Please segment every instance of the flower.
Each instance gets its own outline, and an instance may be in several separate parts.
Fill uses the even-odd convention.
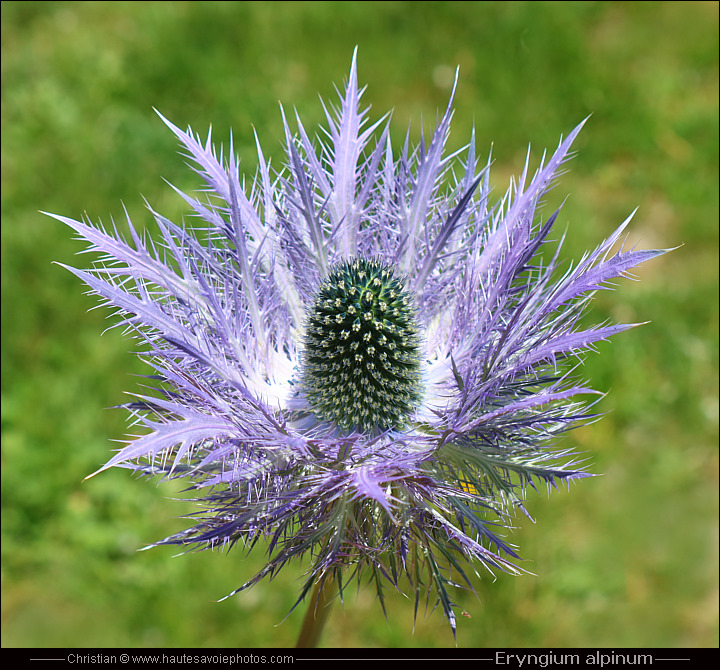
[[[307,558],[307,573],[299,602],[314,584],[334,580],[342,592],[349,582],[368,574],[382,600],[384,582],[413,591],[417,604],[423,588],[440,603],[454,633],[456,625],[450,586],[469,586],[478,567],[516,573],[517,550],[503,538],[515,511],[522,510],[527,489],[590,476],[576,455],[555,445],[556,436],[597,416],[580,397],[596,392],[574,379],[579,355],[630,325],[581,326],[579,319],[595,291],[662,251],[615,250],[629,219],[593,251],[564,271],[548,237],[559,212],[543,220],[537,212],[583,123],[530,175],[529,155],[521,176],[497,204],[490,205],[489,160],[479,171],[473,135],[462,153],[445,156],[454,92],[431,140],[412,147],[407,139],[398,153],[390,140],[387,116],[368,126],[354,58],[338,108],[326,110],[325,136],[312,141],[298,117],[294,135],[283,112],[287,163],[274,172],[257,142],[259,168],[249,188],[241,178],[231,140],[227,157],[162,117],[197,166],[207,192],[197,198],[180,192],[197,219],[177,225],[151,209],[161,237],[154,241],[138,234],[128,218],[131,244],[116,231],[57,215],[103,256],[88,270],[68,268],[117,311],[121,324],[142,342],[145,361],[153,368],[154,390],[125,405],[145,433],[131,440],[97,472],[116,466],[185,480],[198,494],[202,510],[190,528],[156,543],[207,549],[267,541],[267,565],[234,593],[276,573],[294,558]]]

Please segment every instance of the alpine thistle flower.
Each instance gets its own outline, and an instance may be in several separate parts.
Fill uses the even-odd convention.
[[[294,135],[283,113],[287,162],[279,171],[272,170],[256,139],[259,168],[249,188],[241,178],[231,139],[227,156],[161,117],[196,164],[209,195],[197,198],[180,192],[199,222],[176,224],[151,209],[161,237],[153,242],[130,226],[131,244],[112,230],[57,215],[103,256],[90,270],[68,268],[118,311],[120,322],[144,344],[143,356],[154,371],[155,390],[125,405],[146,433],[130,441],[97,472],[117,465],[145,474],[184,479],[198,493],[203,512],[188,529],[156,543],[206,549],[267,541],[267,565],[233,593],[275,574],[294,558],[308,558],[301,601],[313,585],[336,581],[341,593],[350,581],[369,575],[382,601],[384,581],[415,593],[416,609],[422,590],[439,603],[454,633],[456,625],[450,586],[468,585],[477,567],[516,573],[517,552],[502,536],[528,489],[589,476],[576,456],[552,443],[558,435],[594,417],[578,396],[595,392],[573,379],[574,360],[586,349],[631,325],[581,326],[579,319],[595,291],[662,251],[613,251],[630,219],[575,265],[561,271],[556,247],[548,254],[548,237],[558,212],[543,220],[536,212],[583,124],[578,125],[531,177],[529,158],[520,177],[495,206],[490,203],[489,162],[479,171],[473,134],[461,160],[443,154],[450,126],[453,95],[429,142],[412,147],[407,139],[398,154],[390,140],[387,116],[368,126],[354,61],[337,109],[326,109],[326,136],[312,141],[298,117]]]

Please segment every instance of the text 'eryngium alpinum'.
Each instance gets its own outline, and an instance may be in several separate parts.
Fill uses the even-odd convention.
[[[478,566],[517,573],[515,549],[502,538],[529,487],[588,476],[571,452],[553,445],[558,435],[593,417],[579,397],[593,392],[572,376],[578,354],[630,325],[580,326],[580,317],[594,292],[662,251],[625,251],[618,243],[629,220],[575,265],[561,269],[548,237],[558,212],[544,218],[536,211],[582,126],[576,127],[532,176],[529,163],[499,202],[490,204],[489,161],[479,170],[473,135],[461,158],[443,156],[450,125],[452,100],[429,141],[397,150],[390,140],[387,118],[368,125],[354,60],[338,108],[328,109],[325,133],[312,141],[298,117],[294,135],[284,116],[286,163],[275,172],[257,144],[259,169],[247,188],[231,145],[225,161],[212,146],[164,119],[206,183],[199,197],[180,193],[195,216],[179,225],[151,210],[161,236],[151,242],[128,223],[132,239],[127,243],[118,232],[56,215],[89,242],[101,258],[90,270],[70,269],[117,311],[121,323],[141,341],[157,387],[126,406],[137,424],[146,427],[100,469],[118,466],[184,480],[197,492],[203,511],[190,528],[158,543],[210,548],[266,540],[267,564],[237,591],[279,571],[290,559],[304,557],[307,573],[301,599],[314,583],[334,579],[342,589],[353,579],[369,578],[381,596],[383,582],[437,599],[455,631],[451,586],[469,585]]]

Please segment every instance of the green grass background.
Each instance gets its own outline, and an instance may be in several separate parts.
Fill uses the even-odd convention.
[[[37,211],[123,221],[122,201],[140,226],[150,219],[140,196],[177,221],[186,209],[161,178],[188,190],[200,186],[152,106],[178,125],[204,134],[211,122],[217,141],[227,144],[230,128],[248,176],[254,173],[253,127],[277,165],[281,159],[280,101],[313,129],[323,116],[318,94],[331,101],[347,75],[353,47],[359,46],[359,74],[373,118],[394,108],[392,126],[399,143],[409,122],[415,141],[446,104],[452,72],[461,66],[450,147],[461,147],[475,126],[480,151],[493,147],[496,194],[520,171],[529,142],[536,160],[587,115],[593,115],[576,144],[579,153],[549,199],[548,208],[570,194],[558,224],[568,231],[565,258],[577,257],[610,233],[637,206],[629,242],[647,248],[680,248],[638,270],[639,282],[622,281],[618,291],[599,295],[590,320],[651,321],[600,346],[583,368],[596,387],[610,392],[600,403],[608,417],[565,438],[588,455],[600,476],[549,496],[531,494],[528,507],[538,523],[519,518],[513,538],[534,575],[481,580],[475,594],[460,594],[459,646],[715,647],[718,643],[718,382],[718,4],[704,2],[2,2],[2,644],[6,646],[192,646],[273,647],[293,645],[304,612],[284,618],[297,596],[300,566],[223,603],[214,602],[247,579],[263,562],[262,552],[174,556],[172,549],[135,550],[180,528],[187,504],[170,500],[179,492],[114,470],[82,484],[81,480],[103,462],[126,429],[124,412],[111,409],[144,371],[119,331],[106,332],[107,314],[74,277],[51,262],[84,263],[70,231]],[[322,641],[327,646],[396,647],[453,646],[453,638],[439,612],[420,611],[414,627],[411,601],[389,592],[387,621],[372,590],[363,589],[334,610]]]

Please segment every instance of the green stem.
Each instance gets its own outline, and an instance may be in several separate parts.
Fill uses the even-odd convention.
[[[295,648],[313,648],[317,646],[325,623],[328,617],[331,608],[334,582],[331,576],[326,579],[319,579],[315,586],[302,626]]]

